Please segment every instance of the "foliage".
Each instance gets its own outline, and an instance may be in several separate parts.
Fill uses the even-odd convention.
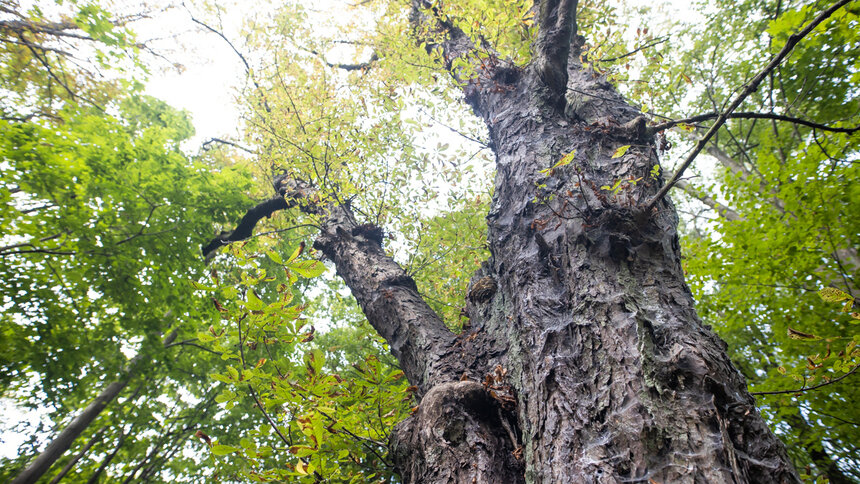
[[[835,291],[856,296],[858,271],[856,218],[860,214],[856,142],[857,134],[840,133],[782,121],[755,119],[730,119],[709,150],[716,169],[701,168],[701,175],[688,183],[686,207],[693,211],[686,220],[684,269],[699,303],[698,312],[729,344],[730,355],[749,380],[753,393],[807,388],[839,378],[860,364],[856,343],[860,338],[855,321],[826,298]],[[682,42],[661,46],[667,55],[658,63],[641,62],[642,76],[650,82],[629,86],[629,93],[654,111],[678,119],[690,114],[719,111],[733,96],[733,91],[758,72],[794,32],[827,6],[824,2],[711,2],[700,7],[707,17],[704,25],[687,25],[681,37],[691,39],[686,48]],[[860,104],[854,88],[858,70],[858,9],[850,5],[838,11],[800,43],[764,87],[737,111],[775,113],[837,128],[852,128],[860,123]],[[834,471],[827,467],[836,461],[844,474],[860,477],[856,444],[859,440],[856,385],[843,380],[811,390],[759,396],[759,404],[788,444],[797,465],[813,479]],[[668,137],[683,148],[698,137],[701,126],[687,126]],[[723,208],[700,208],[708,196],[723,203]],[[738,32],[728,43],[723,35],[726,31]]]
[[[315,329],[304,315],[307,305],[296,301],[296,277],[316,277],[324,271],[324,264],[314,259],[300,260],[303,244],[284,260],[274,252],[269,253],[277,272],[285,275],[279,278],[267,271],[253,255],[246,253],[243,247],[234,244],[231,253],[243,270],[237,284],[220,284],[221,279],[213,275],[215,286],[195,284],[196,288],[218,295],[213,301],[220,314],[220,322],[199,333],[198,340],[211,345],[229,365],[225,371],[211,375],[223,385],[217,399],[228,411],[237,405],[261,413],[265,421],[254,428],[247,428],[238,434],[224,434],[214,441],[202,431],[197,434],[210,448],[219,474],[232,480],[256,482],[287,480],[298,482],[390,482],[394,479],[390,463],[385,458],[388,429],[404,417],[412,397],[400,370],[346,341],[348,351],[342,352],[339,343],[344,340],[336,331],[329,333],[323,346],[314,343]],[[350,335],[370,337],[366,329],[341,328]],[[280,279],[273,290],[264,291],[262,285],[274,285]]]
[[[76,477],[87,480],[104,463],[106,480],[124,475],[156,481],[195,482],[202,478],[232,482],[397,482],[387,455],[388,431],[408,414],[415,398],[390,354],[341,284],[324,275],[324,266],[303,241],[313,237],[319,216],[294,210],[264,222],[267,234],[234,246],[205,266],[198,249],[218,225],[229,230],[253,198],[271,198],[271,187],[253,186],[251,171],[219,149],[190,160],[178,147],[193,132],[186,116],[159,101],[135,95],[119,101],[128,79],[105,80],[89,68],[121,64],[136,48],[134,36],[118,18],[93,2],[65,2],[66,16],[51,16],[37,7],[15,14],[36,27],[61,21],[60,31],[0,29],[0,89],[6,92],[0,124],[0,218],[6,231],[1,254],[0,389],[24,405],[49,409],[51,423],[62,424],[97,393],[102,384],[127,374],[128,354],[142,352],[149,357],[119,401],[77,442],[70,455],[95,435],[100,443],[78,464]],[[283,172],[314,185],[321,201],[349,202],[359,219],[385,228],[385,249],[404,265],[429,303],[455,331],[467,324],[461,312],[469,279],[487,256],[485,234],[492,170],[486,133],[459,99],[458,83],[488,63],[525,66],[535,34],[532,3],[484,1],[434,2],[425,14],[446,18],[480,47],[471,58],[446,59],[425,32],[412,32],[405,2],[369,2],[351,12],[371,20],[347,24],[298,5],[279,6],[272,18],[249,21],[240,50],[252,61],[242,99],[247,143],[256,152],[254,175],[266,179]],[[814,478],[833,460],[847,473],[858,473],[856,389],[842,378],[858,364],[856,318],[840,309],[856,299],[858,193],[856,136],[761,120],[732,119],[713,144],[723,163],[694,181],[687,209],[705,193],[725,202],[738,218],[687,217],[684,265],[702,317],[719,331],[755,391],[804,390],[759,397],[766,413],[789,444],[794,460]],[[669,41],[651,10],[580,1],[579,32],[588,39],[579,61],[625,86],[627,94],[649,111],[674,117],[716,110],[777,51],[788,36],[823,7],[823,2],[721,2],[705,8],[706,26],[686,26]],[[848,7],[820,27],[742,110],[776,112],[838,127],[857,126],[858,35],[856,7]],[[59,46],[82,41],[95,47],[86,69],[78,69]],[[667,138],[682,147],[696,137],[701,125],[683,124]],[[1,479],[13,474],[39,447],[34,439],[14,462],[3,462]],[[572,151],[544,170],[547,176],[574,160]],[[602,186],[613,196],[642,178]],[[459,66],[460,80],[441,71],[438,60]],[[178,327],[177,344],[164,348],[161,337]],[[630,145],[618,148],[613,158],[624,156]],[[656,165],[647,180],[660,176]]]
[[[190,162],[178,147],[193,131],[187,116],[154,99],[133,95],[120,104],[121,117],[113,118],[93,108],[69,105],[58,113],[65,122],[53,126],[45,122],[0,121],[0,177],[3,181],[1,217],[5,232],[0,271],[4,315],[0,382],[3,395],[30,407],[49,410],[48,417],[60,424],[79,411],[109,382],[133,370],[137,378],[122,399],[97,425],[106,426],[105,447],[119,441],[130,459],[138,459],[156,439],[128,439],[128,432],[143,433],[155,425],[159,439],[180,438],[171,431],[177,414],[189,413],[194,420],[211,411],[204,382],[189,378],[196,360],[162,345],[161,336],[174,329],[186,336],[203,310],[182,280],[203,269],[198,247],[212,232],[212,221],[232,222],[239,207],[247,206],[248,172],[239,167],[219,166],[214,159]],[[142,351],[149,362],[128,369],[128,356]],[[22,449],[21,458],[28,458],[36,448]],[[99,461],[83,462],[94,470]],[[98,430],[89,428],[87,438]]]
[[[4,93],[0,106],[0,115],[4,119],[27,119],[41,117],[57,120],[62,117],[57,113],[68,102],[93,106],[103,111],[109,102],[136,82],[127,79],[123,72],[139,67],[135,55],[143,45],[137,43],[128,23],[146,16],[145,11],[125,16],[116,15],[102,2],[95,0],[72,0],[49,2],[33,2],[23,5],[17,0],[3,0],[0,5],[4,17],[0,22],[0,88]]]

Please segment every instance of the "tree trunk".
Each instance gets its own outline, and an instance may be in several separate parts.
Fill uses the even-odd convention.
[[[32,484],[39,480],[49,469],[71,446],[74,442],[95,420],[105,407],[113,401],[127,385],[134,374],[136,368],[143,358],[141,352],[127,364],[127,370],[123,373],[122,378],[107,385],[103,391],[51,441],[44,451],[9,484]],[[178,331],[174,330],[164,338],[163,344],[168,346],[176,337]]]
[[[59,458],[68,450],[77,438],[96,418],[107,405],[115,399],[128,383],[129,378],[125,378],[111,383],[68,425],[56,436],[42,453],[23,471],[9,484],[32,484],[39,480],[53,464]]]
[[[730,363],[724,343],[699,321],[681,268],[675,208],[667,198],[648,213],[643,209],[664,183],[652,170],[658,163],[655,143],[645,128],[645,121],[604,78],[578,63],[581,38],[576,36],[575,1],[557,0],[539,3],[539,31],[530,68],[516,69],[502,63],[477,77],[461,79],[467,101],[488,126],[497,166],[494,198],[488,218],[491,258],[473,279],[468,307],[472,329],[455,338],[421,300],[413,281],[384,254],[368,226],[357,226],[345,210],[329,218],[317,243],[352,290],[372,325],[386,338],[410,381],[419,387],[422,398],[418,411],[394,430],[390,441],[396,465],[406,483],[467,482],[535,482],[784,483],[800,482],[782,446],[763,421],[742,377]],[[471,42],[434,5],[416,3],[412,21],[435,33],[446,60],[471,51]],[[566,155],[575,152],[570,165],[549,169]],[[630,145],[624,156],[612,158],[618,148]]]
[[[348,206],[328,207],[315,245],[332,261],[375,329],[383,336],[421,399],[417,411],[394,429],[389,442],[394,461],[404,483],[799,483],[782,443],[768,430],[742,377],[729,361],[724,343],[698,319],[681,267],[675,208],[668,199],[652,201],[663,184],[655,143],[640,113],[628,105],[606,80],[579,62],[582,38],[576,35],[575,0],[537,1],[539,31],[531,64],[523,69],[486,55],[473,78],[453,60],[475,53],[471,40],[441,11],[442,3],[414,0],[411,19],[429,52],[440,48],[447,67],[463,88],[465,99],[488,126],[497,169],[494,197],[488,218],[490,257],[472,279],[466,306],[472,324],[467,332],[454,336],[422,299],[414,281],[382,250],[382,230],[356,221]],[[625,155],[612,156],[625,145]]]
[[[93,435],[84,447],[50,482],[49,484],[57,484],[67,475],[78,461],[88,452],[91,447],[101,440],[103,432],[108,428],[106,427],[102,427]]]

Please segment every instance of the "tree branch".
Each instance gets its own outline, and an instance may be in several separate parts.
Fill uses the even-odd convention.
[[[772,113],[740,112],[727,115],[728,119],[768,119],[793,123],[824,131],[852,134],[860,130],[860,125],[850,128],[833,127],[794,117]],[[648,133],[653,134],[673,127],[682,123],[691,124],[720,117],[720,113],[707,113],[683,119],[674,120],[656,125],[648,128]]]
[[[312,49],[307,51],[318,57],[329,67],[350,71],[364,70],[370,68],[375,61],[379,60],[378,54],[374,51],[368,61],[354,64],[336,63],[328,62],[322,54],[315,50]]]
[[[633,55],[641,51],[654,46],[664,43],[669,40],[669,36],[665,36],[657,39],[649,43],[643,45],[639,47],[634,50],[616,57],[608,58],[603,58],[593,61],[596,62],[613,62]]]
[[[782,50],[772,59],[770,63],[749,82],[746,87],[734,100],[726,110],[722,112],[702,139],[697,143],[695,147],[673,176],[664,186],[647,204],[645,208],[646,213],[650,212],[654,207],[668,192],[676,183],[708,142],[716,133],[736,108],[751,94],[756,91],[759,85],[784,59],[798,43],[818,25],[851,0],[841,0],[820,14],[801,30],[791,35]]]
[[[205,257],[213,255],[215,251],[221,247],[230,243],[246,239],[251,236],[256,225],[263,217],[270,217],[274,212],[290,208],[296,205],[296,201],[289,201],[282,196],[278,196],[260,203],[246,212],[235,229],[230,232],[223,232],[213,239],[206,245],[202,247],[202,252]]]
[[[533,65],[540,79],[549,90],[549,99],[552,104],[563,102],[568,79],[567,67],[571,49],[571,42],[577,31],[576,20],[576,11],[579,0],[545,0],[539,3],[539,29],[537,38],[535,42],[535,53]]]
[[[314,243],[314,248],[322,251],[326,258],[334,262],[337,273],[345,282],[358,302],[369,322],[386,341],[410,383],[418,387],[418,394],[422,395],[436,384],[455,379],[464,372],[464,358],[445,358],[449,353],[457,350],[454,345],[455,336],[420,295],[414,279],[407,274],[402,267],[383,251],[381,244],[383,235],[381,229],[371,224],[357,224],[350,209],[344,206],[331,207],[322,225],[321,234]]]
[[[252,73],[252,70],[246,58],[224,34],[218,30],[201,21],[194,17],[186,7],[190,17],[193,22],[201,26],[205,29],[215,34],[225,41],[240,59],[244,65],[246,74],[251,80],[261,97],[262,104],[267,113],[272,112],[268,104],[263,90]]]
[[[206,151],[210,150],[213,143],[218,143],[230,146],[246,152],[250,154],[257,154],[257,152],[232,141],[226,140],[219,138],[213,137],[204,142],[202,145],[203,150]]]
[[[674,186],[681,189],[691,196],[697,199],[715,211],[721,216],[730,221],[738,221],[744,219],[739,214],[726,206],[718,202],[711,197],[697,190],[687,182],[679,179]]]
[[[860,368],[860,364],[853,367],[849,372],[837,378],[809,387],[804,386],[798,389],[778,391],[758,392],[750,392],[751,395],[770,395],[789,394],[798,393],[815,390],[822,387],[836,383],[846,378],[856,372]]]

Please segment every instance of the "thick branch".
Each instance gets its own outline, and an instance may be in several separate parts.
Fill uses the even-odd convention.
[[[349,71],[355,71],[369,69],[375,61],[379,60],[379,55],[375,52],[373,52],[369,60],[365,62],[352,64],[340,63],[333,63],[326,60],[324,55],[315,50],[310,50],[309,52],[317,56],[329,67]]]
[[[419,294],[415,282],[381,247],[382,230],[370,224],[357,225],[349,207],[333,207],[322,225],[321,234],[313,246],[334,262],[338,274],[343,279],[362,308],[369,322],[386,341],[411,384],[419,387],[420,395],[436,384],[455,379],[462,373],[462,359],[446,357],[452,349],[455,337]]]
[[[262,218],[269,217],[276,211],[290,208],[296,205],[296,201],[289,201],[282,196],[278,196],[260,203],[246,212],[235,229],[230,232],[223,232],[212,240],[202,248],[203,255],[207,257],[211,255],[221,247],[232,242],[244,240],[251,236],[256,225]]]
[[[746,87],[734,100],[725,111],[721,113],[706,134],[698,143],[670,180],[666,184],[646,205],[646,213],[650,212],[657,203],[662,199],[681,177],[683,173],[695,159],[707,143],[717,132],[737,107],[751,94],[756,91],[759,85],[782,61],[800,41],[804,37],[810,33],[815,27],[828,18],[839,9],[852,0],[841,0],[820,14],[801,30],[791,35],[783,48],[771,61],[767,66],[748,83]]]
[[[576,11],[578,0],[545,0],[539,4],[539,30],[535,45],[536,51],[533,64],[540,79],[549,90],[549,99],[552,104],[563,101],[568,79],[567,70],[571,47],[571,42],[576,33]]]

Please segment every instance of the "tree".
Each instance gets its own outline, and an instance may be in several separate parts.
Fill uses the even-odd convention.
[[[487,220],[489,257],[471,279],[465,309],[470,326],[458,336],[423,299],[416,280],[382,249],[384,231],[373,220],[402,208],[387,206],[384,195],[367,194],[358,171],[370,172],[382,158],[396,157],[398,165],[385,173],[386,183],[402,175],[407,200],[413,151],[395,148],[399,132],[369,115],[371,102],[403,103],[395,87],[368,76],[353,80],[374,93],[359,101],[337,91],[339,80],[329,81],[322,71],[301,64],[336,66],[318,56],[326,50],[309,46],[310,57],[294,56],[291,64],[272,54],[272,67],[255,82],[250,104],[252,131],[276,172],[275,187],[285,202],[264,212],[293,208],[304,212],[320,231],[313,246],[332,262],[376,331],[383,337],[421,401],[412,414],[393,429],[388,446],[403,482],[614,482],[634,480],[661,482],[795,482],[799,480],[782,444],[766,426],[744,381],[729,360],[726,345],[697,318],[681,264],[675,208],[664,196],[681,172],[666,185],[658,163],[654,127],[585,61],[584,40],[578,28],[588,17],[577,15],[577,2],[549,1],[535,5],[532,59],[515,40],[533,40],[529,22],[522,21],[525,5],[411,3],[408,16],[413,34],[426,53],[423,58],[380,42],[374,59],[404,58],[416,67],[414,76],[434,77],[419,67],[439,61],[487,129],[496,164],[495,186]],[[795,27],[796,32],[723,112],[688,159],[687,164],[797,42],[847,3],[843,0]],[[510,36],[486,34],[474,16],[491,9],[499,25],[526,26]],[[321,479],[306,458],[318,449],[290,447],[299,458],[290,467],[295,475]],[[238,356],[243,365],[224,381],[235,384],[264,377],[245,367],[245,356]],[[266,313],[263,302],[249,290],[242,305]],[[272,380],[272,404],[255,402],[265,412],[287,387]],[[324,436],[310,418],[305,427],[317,447]],[[239,348],[245,312],[223,319],[239,325]],[[280,34],[302,39],[302,32],[292,24]],[[319,373],[319,354],[306,362]],[[272,430],[293,428],[270,420]],[[219,447],[220,454],[239,450]],[[285,112],[295,123],[283,122]]]

